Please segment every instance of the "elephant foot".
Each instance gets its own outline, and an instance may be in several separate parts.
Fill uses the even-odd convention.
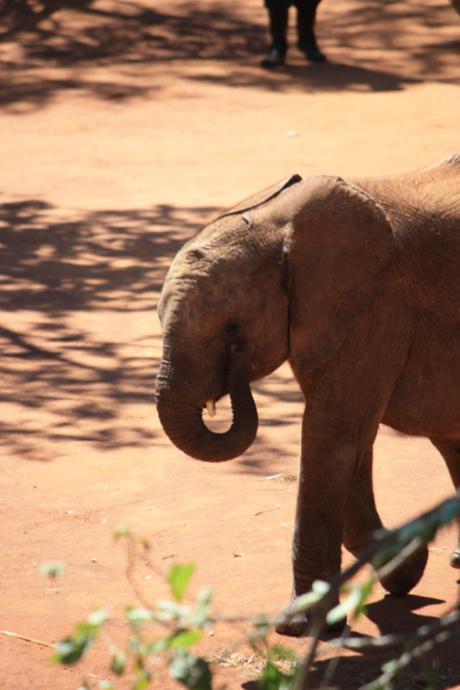
[[[460,569],[460,546],[459,546],[454,549],[454,550],[451,555],[450,563],[451,567],[458,569]]]
[[[310,630],[311,621],[304,615],[299,614],[299,615],[288,621],[281,621],[276,625],[275,629],[278,634],[293,637],[300,637],[307,636]],[[341,635],[346,626],[347,622],[345,618],[343,620],[333,624],[325,626],[320,638],[327,637],[337,637]]]
[[[275,627],[276,632],[279,634],[291,637],[301,637],[307,634],[310,626],[310,622],[307,616],[301,613],[292,618],[283,620],[283,614],[280,619],[280,620]]]
[[[301,612],[292,617],[288,617],[291,603],[285,608],[281,614],[278,622],[275,627],[276,632],[279,634],[292,637],[301,637],[309,634],[312,622],[305,612]],[[320,637],[335,637],[341,635],[347,623],[345,618],[332,625],[325,625]]]
[[[381,585],[390,593],[396,596],[403,596],[413,589],[422,577],[427,562],[428,554],[428,548],[424,546],[419,549],[399,567],[390,574],[384,577],[380,578]],[[460,553],[459,555],[459,566],[460,568]]]

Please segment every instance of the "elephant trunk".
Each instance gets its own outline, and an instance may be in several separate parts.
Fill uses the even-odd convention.
[[[233,421],[231,427],[224,433],[216,433],[209,430],[204,423],[202,417],[203,405],[208,401],[202,401],[199,406],[180,399],[180,394],[170,383],[167,377],[160,371],[157,384],[157,407],[160,420],[164,430],[173,443],[181,450],[192,457],[207,462],[217,462],[229,460],[243,453],[254,441],[258,426],[258,415],[249,384],[249,364],[243,353],[234,353],[231,360],[228,378],[228,385],[232,408]]]

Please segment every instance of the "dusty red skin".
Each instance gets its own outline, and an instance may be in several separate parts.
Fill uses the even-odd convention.
[[[225,35],[206,29],[213,25],[199,17],[200,62],[187,59],[187,44],[173,39],[162,43],[133,39],[144,60],[131,62],[121,49],[101,66],[93,58],[76,64],[49,61],[44,53],[25,54],[13,40],[2,44],[5,57],[20,69],[9,69],[1,106],[2,162],[0,173],[1,202],[37,202],[3,211],[7,224],[14,222],[15,236],[9,234],[1,272],[16,278],[14,293],[2,292],[2,351],[16,356],[2,358],[2,420],[0,628],[49,642],[62,638],[89,609],[102,605],[121,608],[134,599],[124,579],[124,559],[110,537],[118,524],[127,523],[152,542],[154,559],[165,571],[172,561],[197,561],[196,587],[212,584],[218,610],[233,613],[275,611],[284,604],[290,579],[289,557],[296,483],[262,479],[280,473],[297,474],[301,401],[287,366],[254,389],[261,422],[257,441],[243,458],[224,465],[208,467],[178,453],[162,433],[150,397],[155,360],[160,356],[159,326],[152,313],[170,256],[215,212],[293,172],[361,176],[406,171],[435,161],[458,147],[459,88],[458,21],[449,8],[432,0],[371,6],[364,0],[340,0],[321,4],[318,29],[321,46],[335,64],[307,68],[293,47],[289,54],[289,67],[281,74],[261,74],[257,64],[264,45],[265,18],[261,1],[232,3],[232,19],[238,14],[257,27],[255,39],[241,43],[238,30]],[[430,442],[399,435],[382,427],[376,446],[376,494],[386,524],[394,525],[450,492],[448,475]],[[412,598],[390,601],[377,587],[374,606],[354,628],[370,634],[408,627],[440,615],[457,596],[456,574],[447,564],[455,533],[442,534],[430,552],[428,567]],[[1,682],[9,690],[75,689],[86,670],[105,678],[102,650],[96,651],[84,666],[65,671],[48,664],[50,649],[4,637],[0,639]],[[352,687],[357,676],[366,681],[381,661],[357,656],[341,664],[341,687]],[[226,627],[203,643],[209,656],[227,651],[241,635]],[[66,28],[57,41],[97,19],[92,15],[64,10],[54,17]],[[59,558],[68,563],[64,579],[52,584],[39,574],[39,563]],[[93,370],[114,368],[113,353],[84,349],[85,342],[114,344],[116,370],[125,376],[111,384]],[[219,679],[238,689],[246,673],[241,668],[217,668]],[[186,4],[154,0],[149,6],[170,16],[188,11]],[[155,579],[142,581],[152,599],[166,593]],[[20,44],[43,45],[43,36],[32,31]],[[98,21],[126,27],[128,22],[98,15]],[[123,11],[123,4],[109,1],[103,7]],[[76,289],[85,280],[84,301]],[[305,640],[288,643],[305,650]],[[324,644],[321,654],[333,654]]]

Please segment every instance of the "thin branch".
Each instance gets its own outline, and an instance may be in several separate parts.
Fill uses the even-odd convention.
[[[327,589],[319,598],[312,598],[303,605],[294,606],[284,617],[285,621],[292,620],[299,611],[309,611],[313,621],[312,630],[312,639],[307,656],[302,665],[295,686],[295,690],[309,690],[309,675],[317,650],[321,634],[325,628],[327,613],[334,605],[343,584],[352,578],[367,564],[373,565],[379,578],[387,576],[399,567],[424,544],[431,541],[440,527],[444,526],[460,516],[460,489],[454,496],[444,501],[431,510],[396,529],[382,534],[374,543],[369,545],[351,566],[331,580]],[[418,658],[438,645],[445,643],[449,628],[460,628],[460,624],[456,616],[460,616],[458,610],[441,619],[428,628],[424,626],[413,636],[387,636],[372,645],[366,640],[368,646],[383,648],[407,643],[412,644],[412,651],[406,652],[376,681],[360,690],[374,690],[384,682],[388,682],[414,658]],[[328,680],[332,678],[337,662],[331,671],[327,672]],[[341,646],[353,648],[350,643]]]
[[[376,637],[365,636],[361,637],[349,637],[348,639],[338,638],[330,641],[331,645],[361,652],[374,651],[379,651],[404,646],[412,646],[430,639],[437,636],[441,632],[460,627],[460,608],[457,608],[430,624],[421,626],[414,634],[406,633],[392,634]]]
[[[40,640],[21,635],[11,631],[1,630],[0,635],[17,639],[36,645],[48,648],[54,649],[54,645],[50,643]]]
[[[331,659],[328,665],[320,685],[319,690],[321,690],[330,686],[333,677],[336,672],[339,665],[342,657],[338,654],[333,658]],[[346,647],[347,640],[350,638],[351,633],[351,629],[347,625],[342,635],[337,641],[341,648]]]
[[[411,638],[409,635],[406,641],[410,648],[403,652],[397,659],[390,663],[387,669],[376,679],[370,683],[360,688],[360,690],[378,690],[376,688],[387,687],[399,672],[405,668],[415,659],[419,659],[439,646],[443,645],[449,640],[453,639],[460,631],[460,609],[456,609],[440,619],[430,626],[422,626]]]

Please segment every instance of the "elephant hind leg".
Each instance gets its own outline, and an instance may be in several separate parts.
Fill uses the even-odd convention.
[[[343,540],[345,546],[355,557],[359,557],[363,550],[374,540],[375,532],[384,528],[376,507],[373,490],[372,467],[372,448],[364,453],[358,469],[353,474],[348,495],[345,512]]]
[[[418,548],[417,551],[404,561],[404,563],[387,576],[380,578],[380,583],[387,591],[396,596],[403,596],[410,592],[417,584],[423,575],[427,563],[428,555],[428,547],[424,545]]]
[[[432,438],[431,441],[444,458],[446,464],[453,483],[456,490],[460,489],[460,440],[437,439]],[[460,520],[457,521],[458,537],[457,545],[454,549],[451,555],[450,565],[455,568],[460,568]]]
[[[372,449],[368,449],[362,457],[358,467],[353,476],[346,506],[344,529],[344,545],[355,557],[359,557],[363,550],[373,541],[376,531],[383,529],[383,525],[375,504],[372,475]],[[381,584],[390,593],[400,596],[408,593],[418,583],[422,576],[427,562],[428,550],[425,546],[420,549],[389,575],[380,579]]]

